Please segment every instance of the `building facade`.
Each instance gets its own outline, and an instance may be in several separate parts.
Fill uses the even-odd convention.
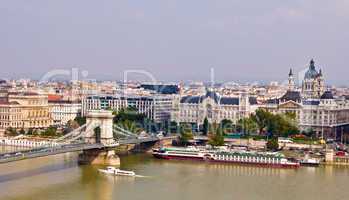
[[[135,108],[138,112],[146,115],[150,119],[157,123],[163,122],[165,121],[169,121],[171,116],[172,106],[173,97],[166,95],[155,95],[151,96],[90,96],[82,100],[82,116],[86,116],[90,110],[109,110],[118,111],[124,108],[131,107]]]
[[[205,118],[207,118],[210,123],[219,123],[224,119],[228,119],[235,123],[240,119],[247,117],[257,108],[257,104],[256,99],[251,97],[247,93],[241,92],[238,97],[226,97],[218,95],[217,92],[207,91],[205,95],[199,96],[184,96],[180,97],[180,100],[176,103],[174,111],[172,115],[172,119],[178,123],[188,123],[195,124],[199,126],[203,124]]]
[[[346,132],[348,132],[349,120],[349,101],[343,97],[334,97],[331,91],[325,91],[325,85],[323,75],[321,70],[317,71],[315,65],[315,63],[312,59],[306,72],[302,82],[301,91],[297,91],[294,85],[292,70],[289,74],[289,81],[288,90],[281,98],[269,99],[266,104],[262,106],[269,111],[275,113],[288,113],[290,112],[296,114],[296,118],[298,122],[299,128],[303,131],[314,131],[317,137],[332,138],[338,138]]]
[[[53,120],[53,124],[56,126],[63,126],[67,125],[68,121],[73,120],[78,116],[81,114],[81,102],[79,101],[59,100],[49,100],[49,103],[51,116]]]
[[[10,127],[15,128],[20,128],[27,129],[32,128],[36,129],[47,128],[53,124],[48,103],[48,99],[47,95],[42,95],[37,93],[25,92],[11,92],[1,99],[0,104],[0,127],[3,131]]]

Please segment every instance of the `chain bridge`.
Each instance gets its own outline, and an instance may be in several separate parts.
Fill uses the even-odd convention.
[[[45,145],[26,150],[0,154],[0,163],[10,162],[27,159],[71,152],[82,151],[83,153],[78,158],[84,163],[91,163],[93,164],[97,157],[103,157],[103,160],[109,159],[116,156],[112,148],[118,147],[119,145],[132,144],[138,144],[152,142],[156,142],[160,140],[159,138],[153,135],[146,135],[140,136],[113,124],[113,117],[112,112],[108,111],[96,110],[98,111],[92,111],[87,115],[86,124],[55,140]],[[102,164],[104,163],[98,162],[94,164]],[[103,162],[107,164],[111,162]],[[110,164],[118,164],[113,162]],[[160,138],[165,139],[167,138]]]

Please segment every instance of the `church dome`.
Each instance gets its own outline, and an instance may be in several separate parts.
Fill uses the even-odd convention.
[[[309,68],[305,74],[304,80],[305,79],[314,79],[319,76],[319,74],[316,70],[315,67],[315,63],[312,59],[310,62],[310,64]]]

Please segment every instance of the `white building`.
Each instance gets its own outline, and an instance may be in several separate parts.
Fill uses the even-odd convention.
[[[227,97],[221,96],[216,93],[211,91],[207,91],[205,95],[199,96],[182,96],[179,100],[174,107],[175,108],[171,118],[178,123],[189,123],[194,124],[198,126],[203,124],[204,119],[207,118],[210,123],[218,123],[224,119],[228,119],[235,123],[240,119],[244,118],[249,116],[251,112],[254,112],[257,106],[256,98],[250,97],[247,93],[241,92],[238,97]]]
[[[150,119],[157,123],[168,121],[170,120],[172,108],[173,96],[167,95],[155,95],[151,96],[90,96],[82,100],[82,116],[86,116],[87,113],[91,110],[111,110],[118,111],[123,108],[132,107],[137,109],[138,113],[142,113],[146,115]]]
[[[288,91],[280,98],[268,100],[266,104],[263,107],[274,113],[289,113],[287,112],[295,113],[301,130],[304,131],[314,131],[318,137],[333,138],[339,138],[344,133],[349,131],[349,101],[343,97],[334,97],[331,91],[325,91],[324,80],[321,70],[318,72],[315,66],[315,62],[311,60],[308,71],[306,73],[302,85],[302,92],[296,91],[293,76],[292,69],[289,74],[289,82]]]
[[[77,101],[57,100],[50,100],[49,103],[51,116],[53,120],[54,125],[61,126],[62,126],[66,125],[68,121],[73,120],[81,113],[81,102]]]

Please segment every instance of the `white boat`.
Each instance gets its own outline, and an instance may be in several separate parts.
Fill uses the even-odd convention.
[[[304,166],[318,166],[320,165],[320,161],[316,159],[310,158],[305,159],[301,160],[300,164]]]
[[[114,167],[108,167],[105,169],[99,169],[100,172],[107,174],[118,176],[130,176],[134,177],[136,176],[135,172],[131,171],[121,170]]]

